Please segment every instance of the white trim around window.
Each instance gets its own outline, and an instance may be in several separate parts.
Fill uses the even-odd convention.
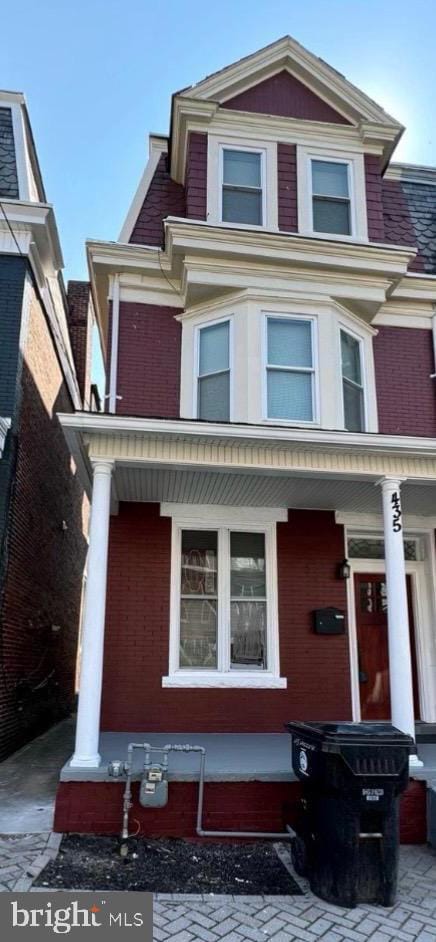
[[[297,144],[297,185],[298,207],[298,225],[299,233],[303,235],[332,239],[343,241],[352,240],[368,241],[368,233],[364,158],[363,154],[356,154],[352,155],[335,150],[322,148],[313,149]],[[348,183],[350,207],[350,234],[323,233],[314,229],[313,220],[313,204],[312,165],[313,161],[317,161],[346,164],[348,170],[347,177]]]
[[[277,143],[260,141],[256,143],[247,144],[246,140],[235,137],[220,137],[208,133],[207,196],[207,223],[234,228],[245,228],[257,230],[267,229],[272,230],[278,230],[277,147]],[[257,225],[240,222],[224,222],[222,216],[223,176],[223,154],[224,150],[244,151],[259,154],[261,158],[262,218],[262,225]]]
[[[279,652],[276,522],[287,520],[287,511],[280,508],[247,508],[174,504],[162,503],[161,516],[172,516],[169,674],[161,679],[163,687],[201,687],[286,688],[287,679],[280,677]],[[217,588],[217,668],[180,668],[180,644],[181,556],[182,532],[187,531],[211,531],[217,534],[218,583]],[[230,535],[236,532],[259,533],[265,537],[266,617],[266,638],[267,668],[230,668],[230,609],[231,599],[230,576]]]
[[[302,313],[292,313],[281,311],[268,310],[263,312],[262,347],[262,420],[282,425],[303,426],[311,427],[319,424],[319,415],[320,411],[319,400],[319,373],[318,350],[318,324],[317,317]],[[271,369],[293,372],[303,372],[311,375],[312,419],[306,420],[299,418],[280,418],[268,415],[268,374]],[[311,328],[311,367],[307,368],[279,366],[268,362],[268,325],[270,321],[282,319],[286,322],[296,322],[301,321],[309,323]]]
[[[200,419],[199,410],[199,399],[200,379],[205,377],[200,375],[200,354],[201,334],[203,330],[223,324],[227,323],[229,327],[228,342],[228,366],[227,370],[217,371],[216,375],[220,372],[228,372],[229,376],[229,417],[226,419],[212,419],[212,421],[234,421],[234,415],[233,403],[234,399],[234,350],[233,327],[233,318],[230,314],[222,317],[199,324],[195,327],[194,340],[195,351],[194,355],[195,369],[195,381],[193,385],[193,415]],[[206,417],[206,421],[211,420]]]

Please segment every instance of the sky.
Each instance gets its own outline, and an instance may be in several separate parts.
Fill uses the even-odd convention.
[[[411,163],[436,164],[436,5],[435,0],[247,0],[154,0],[22,0],[13,4],[0,0],[0,88],[25,92],[48,200],[54,204],[65,262],[65,278],[87,278],[84,244],[87,237],[116,241],[147,158],[149,132],[168,132],[170,95],[288,33],[337,69],[407,127],[395,157]]]

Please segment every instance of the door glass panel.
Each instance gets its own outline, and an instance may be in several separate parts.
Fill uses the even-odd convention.
[[[387,598],[386,585],[385,581],[379,580],[360,582],[360,612],[363,614],[385,614],[387,611]]]

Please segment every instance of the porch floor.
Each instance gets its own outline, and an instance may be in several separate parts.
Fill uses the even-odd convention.
[[[297,781],[292,769],[291,750],[291,737],[286,733],[255,734],[243,733],[197,733],[103,732],[100,736],[101,765],[96,769],[72,768],[69,761],[63,766],[60,776],[61,781],[113,781],[108,772],[109,761],[116,759],[127,759],[127,747],[130,742],[147,742],[154,746],[163,746],[167,744],[180,744],[203,745],[206,750],[206,781],[220,782],[225,781]],[[168,779],[174,781],[198,781],[199,763],[199,754],[170,753]],[[436,743],[425,742],[418,745],[419,756],[424,763],[422,767],[411,769],[412,778],[436,782]],[[134,778],[139,779],[143,755],[139,751],[134,754]]]

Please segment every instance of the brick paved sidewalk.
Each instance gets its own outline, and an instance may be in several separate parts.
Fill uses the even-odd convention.
[[[20,891],[27,891],[31,886],[33,881],[50,860],[54,859],[57,855],[62,835],[48,832],[12,835],[0,835],[0,892],[13,890]]]
[[[159,894],[155,899],[154,934],[155,942],[223,942],[292,942],[297,939],[301,942],[367,942],[436,942],[436,853],[426,847],[403,847],[401,853],[401,866],[398,899],[393,909],[364,905],[352,910],[346,910],[323,902],[310,893],[304,880],[296,878],[305,891],[304,897],[219,897],[167,896]]]

